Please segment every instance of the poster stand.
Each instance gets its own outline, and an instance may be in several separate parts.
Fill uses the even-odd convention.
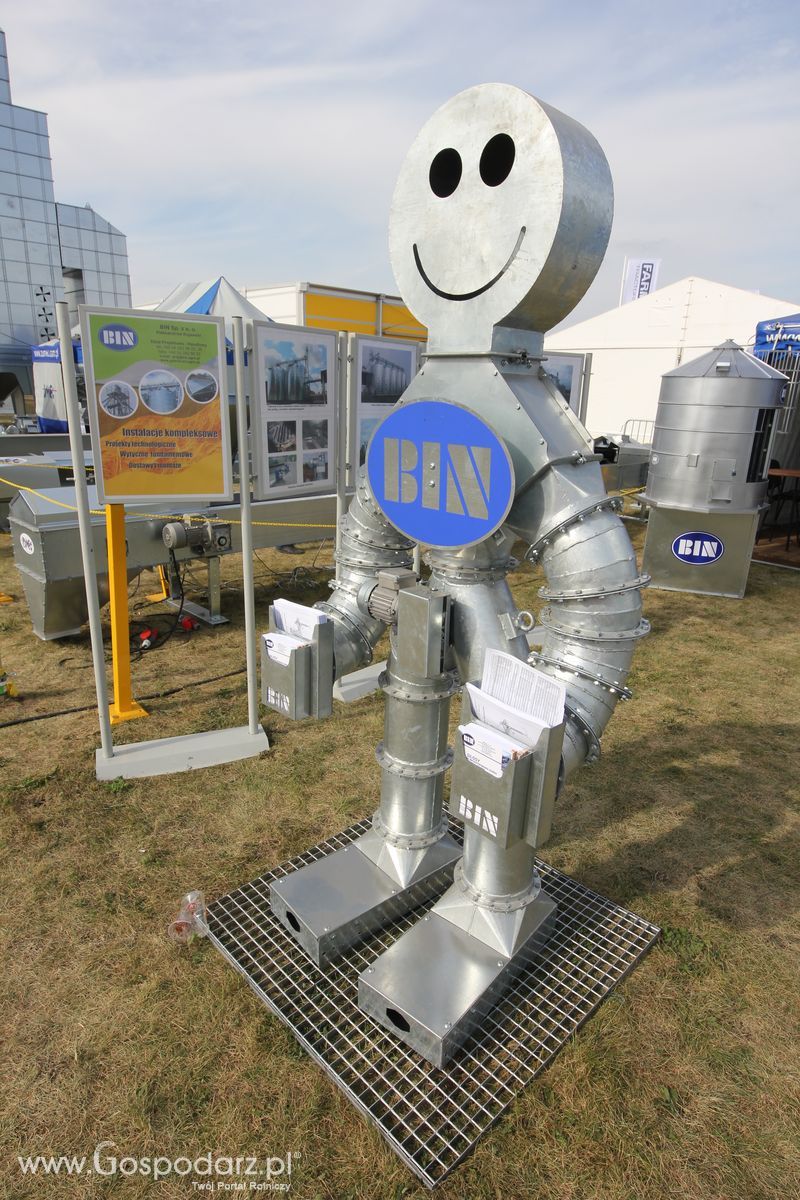
[[[101,746],[96,752],[96,777],[100,780],[145,777],[181,772],[258,756],[270,747],[267,736],[258,723],[252,554],[247,554],[244,561],[251,566],[245,584],[246,625],[248,632],[248,726],[146,741],[115,747],[112,738],[96,568],[80,424],[80,414],[72,353],[62,353],[62,368],[75,481],[76,498],[100,727]],[[241,431],[247,424],[241,323],[235,343],[237,417]],[[241,484],[243,543],[252,547],[249,477],[246,470]],[[62,346],[71,346],[68,305],[60,301],[56,306],[59,338]],[[124,579],[124,512],[118,504],[111,507],[120,510],[111,520],[122,521],[122,537],[115,539],[114,555],[109,549],[109,573],[112,574],[112,559],[116,554]],[[87,400],[91,406],[94,399],[94,381],[87,371]],[[127,596],[127,579],[123,588]]]
[[[83,448],[81,421],[67,302],[56,302],[57,330],[60,344],[62,373],[72,462],[82,561],[84,575],[101,740],[101,747],[97,752],[97,765],[110,763],[114,754],[109,710],[103,641],[91,519],[89,508],[87,478]]]

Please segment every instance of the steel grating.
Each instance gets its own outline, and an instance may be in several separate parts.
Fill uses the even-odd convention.
[[[620,980],[631,971],[659,937],[661,930],[542,862],[537,862],[545,890],[559,903],[555,931],[539,957],[507,991],[478,1035],[474,1035],[447,1069],[435,1068],[394,1038],[357,1008],[357,975],[423,914],[433,901],[368,938],[325,969],[317,968],[274,917],[268,902],[271,882],[349,843],[372,826],[367,819],[208,905],[209,937],[271,1011],[282,1020],[355,1105],[373,1123],[410,1169],[430,1188],[441,1182],[470,1152],[507,1107],[547,1065]],[[460,839],[459,826],[451,830]]]

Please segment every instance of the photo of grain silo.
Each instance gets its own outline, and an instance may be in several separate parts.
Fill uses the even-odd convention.
[[[138,407],[138,398],[132,387],[127,382],[120,380],[114,380],[105,383],[100,390],[99,397],[99,402],[103,410],[109,415],[118,419],[124,419],[132,415]]]
[[[411,380],[414,357],[414,350],[409,348],[371,344],[366,344],[361,346],[361,398],[364,403],[393,404],[397,401],[408,386]]]
[[[267,422],[267,431],[268,453],[280,453],[297,450],[297,424],[294,420],[284,422]]]
[[[139,393],[143,403],[150,411],[162,415],[172,414],[183,404],[184,390],[182,382],[169,372],[161,369],[153,369],[145,374],[139,382]]]
[[[264,344],[265,352],[264,359],[266,370],[266,399],[269,406],[294,406],[323,405],[327,403],[328,363],[328,351],[325,345],[299,338],[295,340],[285,339],[276,342],[266,338]]]

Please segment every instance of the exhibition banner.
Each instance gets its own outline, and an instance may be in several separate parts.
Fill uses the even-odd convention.
[[[138,503],[156,501],[216,501],[233,499],[224,327],[222,318],[116,309],[80,308],[88,407],[98,493],[101,503]]]
[[[650,294],[656,290],[661,259],[626,258],[624,267],[620,301],[621,305]]]
[[[254,431],[253,458],[255,467],[257,499],[269,499],[331,491],[336,485],[337,354],[336,335],[312,328],[255,321],[253,327],[252,384]]]

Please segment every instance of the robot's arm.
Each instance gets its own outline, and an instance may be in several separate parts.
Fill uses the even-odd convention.
[[[269,645],[271,634],[262,643],[262,699],[267,706],[295,719],[331,714],[333,681],[371,662],[375,645],[392,619],[392,597],[398,587],[407,586],[412,560],[412,542],[396,531],[388,522],[375,503],[363,468],[358,474],[356,491],[342,526],[331,599],[314,605],[328,620],[314,629],[311,643],[290,650],[284,645]]]

